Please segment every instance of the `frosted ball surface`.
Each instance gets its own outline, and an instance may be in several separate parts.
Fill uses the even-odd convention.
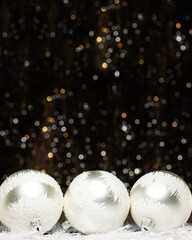
[[[191,213],[192,205],[192,198],[190,190],[184,180],[177,175],[173,173],[166,171],[156,171],[147,174],[141,177],[133,186],[131,190],[130,196],[131,202],[131,214],[133,218],[137,225],[142,227],[143,224],[148,224],[151,226],[145,226],[148,227],[153,231],[164,231],[178,227],[179,227],[187,221]]]
[[[130,199],[126,188],[122,182],[118,178],[112,174],[104,171],[87,171],[77,176],[72,182],[66,192],[64,198],[64,212],[66,217],[72,226],[78,230],[83,233],[98,233],[107,232],[118,228],[122,226],[128,214],[130,205]]]
[[[51,229],[57,222],[62,212],[63,206],[63,195],[59,185],[51,176],[40,171],[32,170],[23,170],[13,174],[4,181],[0,187],[0,221],[8,228],[12,231],[39,231],[44,233]]]

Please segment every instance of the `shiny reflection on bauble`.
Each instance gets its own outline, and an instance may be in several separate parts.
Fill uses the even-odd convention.
[[[165,171],[155,171],[147,174],[143,176],[136,182],[132,188],[130,193],[131,205],[131,214],[136,224],[140,226],[142,230],[163,231],[179,227],[187,221],[191,213],[192,205],[192,198],[190,190],[184,180],[177,175],[171,172]]]
[[[53,178],[46,174],[40,171],[32,170],[23,170],[13,174],[4,181],[0,187],[0,221],[8,228],[12,231],[39,231],[42,233],[46,232],[54,226],[58,220],[62,212],[63,204],[63,195],[59,185]]]
[[[130,205],[130,201],[129,196],[127,190],[124,185],[117,177],[110,173],[103,171],[91,171],[85,172],[77,176],[72,182],[66,192],[64,198],[64,212],[66,217],[72,226],[78,230],[83,233],[100,233],[109,231],[113,230],[122,226],[128,214]]]

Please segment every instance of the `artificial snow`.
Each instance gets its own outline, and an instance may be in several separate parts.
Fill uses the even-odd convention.
[[[0,240],[191,240],[192,238],[192,226],[190,225],[180,228],[164,232],[159,233],[151,232],[146,232],[136,231],[132,225],[128,225],[124,227],[114,231],[103,234],[95,234],[85,235],[78,233],[68,233],[61,229],[62,228],[54,229],[56,230],[52,233],[44,235],[41,235],[37,233],[22,233],[6,232],[4,231],[0,232]]]

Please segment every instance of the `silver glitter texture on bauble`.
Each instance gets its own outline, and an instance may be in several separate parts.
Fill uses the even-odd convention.
[[[8,228],[12,231],[31,231],[44,233],[50,230],[57,222],[62,212],[63,206],[63,195],[59,185],[51,176],[40,171],[34,170],[23,170],[13,174],[4,181],[0,187],[0,221]]]
[[[72,182],[66,192],[64,198],[64,212],[66,217],[71,225],[78,230],[83,233],[98,233],[107,232],[118,228],[122,226],[128,214],[130,205],[130,200],[128,192],[126,188],[122,182],[118,178],[109,172],[99,171],[88,171],[81,174],[76,177]]]
[[[179,227],[183,225],[188,219],[191,213],[192,205],[192,198],[190,190],[184,180],[177,175],[171,172],[165,171],[155,171],[147,174],[141,177],[133,186],[130,193],[131,205],[131,214],[133,218],[137,225],[141,227],[142,230],[147,231],[164,231]]]

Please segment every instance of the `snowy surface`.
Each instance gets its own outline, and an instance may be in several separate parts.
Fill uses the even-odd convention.
[[[51,234],[44,235],[40,235],[35,233],[15,233],[1,232],[0,235],[0,240],[157,240],[191,240],[192,238],[192,226],[188,226],[169,231],[160,233],[154,233],[135,231],[133,227],[134,226],[129,225],[125,227],[112,232],[110,232],[103,234],[98,234],[84,235],[77,233],[68,233],[64,232],[61,228],[56,229],[56,231]]]

